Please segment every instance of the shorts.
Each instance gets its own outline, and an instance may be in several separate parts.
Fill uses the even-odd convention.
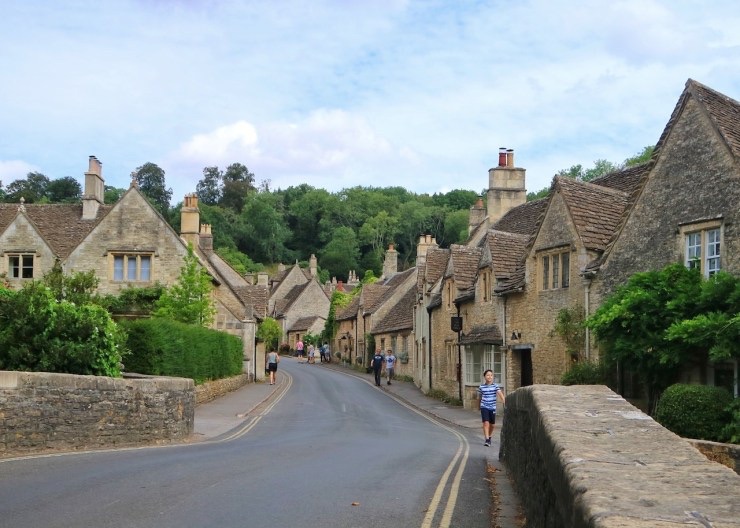
[[[482,420],[484,422],[488,422],[492,424],[495,424],[496,418],[496,412],[495,410],[484,408],[480,408]]]
[[[269,363],[268,366],[268,370],[271,372],[276,372],[277,370],[277,363]]]

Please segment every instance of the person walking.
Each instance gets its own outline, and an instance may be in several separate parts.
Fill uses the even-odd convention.
[[[396,360],[396,356],[394,355],[392,350],[389,349],[385,357],[385,368],[387,376],[387,385],[391,385],[391,382],[394,377],[394,368]]]
[[[303,359],[304,351],[304,343],[299,339],[296,344],[296,350],[297,356],[299,360]]]
[[[274,385],[276,378],[277,367],[280,360],[279,354],[276,351],[272,350],[267,354],[266,362],[267,370],[269,371],[270,379],[270,385]]]
[[[313,344],[309,344],[308,349],[308,363],[311,364],[315,363],[315,348]]]
[[[385,359],[381,352],[380,348],[378,347],[375,352],[375,354],[371,362],[371,366],[373,370],[374,374],[375,382],[376,386],[381,386],[381,373],[382,369]]]
[[[319,348],[320,359],[320,363],[324,363],[326,358],[326,353],[325,355],[326,349],[326,345],[324,342]]]
[[[502,405],[505,404],[505,397],[499,386],[493,380],[494,376],[492,370],[489,369],[484,372],[484,378],[485,382],[479,386],[478,391],[480,398],[480,407],[484,437],[484,445],[488,447],[491,446],[491,439],[495,426],[497,403],[499,397]]]

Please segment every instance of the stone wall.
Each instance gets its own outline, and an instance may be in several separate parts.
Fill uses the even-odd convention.
[[[213,400],[231,392],[245,385],[249,382],[249,375],[245,373],[244,374],[212,381],[204,383],[195,387],[196,401],[196,406]]]
[[[628,527],[663,528],[682,525],[693,526],[740,527],[740,477],[727,467],[709,460],[686,441],[667,430],[605,386],[563,386],[535,385],[518,389],[507,396],[501,438],[501,457],[505,464],[524,507],[529,527],[568,528]]]
[[[47,451],[129,446],[185,439],[194,431],[195,392],[193,380],[182,378],[162,378],[128,379],[48,373],[0,371],[0,457]]]

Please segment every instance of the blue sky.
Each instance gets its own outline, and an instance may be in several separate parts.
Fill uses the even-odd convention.
[[[545,189],[557,171],[579,163],[589,168],[597,158],[619,163],[657,141],[689,77],[740,100],[740,4],[737,0],[509,1],[321,0],[228,1],[164,0],[4,0],[0,10],[0,180],[5,185],[36,170],[53,179],[71,175],[82,183],[89,154],[101,159],[106,185],[128,188],[131,172],[148,161],[163,167],[175,203],[194,190],[204,167],[241,162],[274,190],[305,183],[334,192],[350,186],[401,186],[421,194],[466,189],[478,192],[487,187],[487,170],[497,163],[499,147],[514,148],[516,165],[527,169],[527,190]]]

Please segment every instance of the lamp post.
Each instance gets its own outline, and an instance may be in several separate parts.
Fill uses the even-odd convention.
[[[460,343],[462,327],[462,318],[459,312],[459,305],[457,305],[457,316],[451,317],[451,329],[453,332],[457,332],[457,347],[458,351],[457,372],[457,377],[459,389],[459,398],[462,403],[463,399],[462,379],[461,360],[461,345]]]

